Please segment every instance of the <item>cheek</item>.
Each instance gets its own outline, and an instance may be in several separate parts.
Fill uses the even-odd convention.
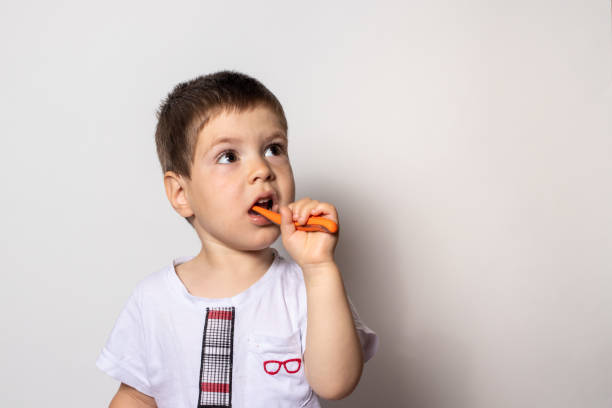
[[[294,202],[295,200],[295,184],[293,180],[293,178],[291,178],[291,182],[289,188],[289,202]]]
[[[295,182],[291,166],[289,164],[285,170],[284,178],[285,176],[285,183],[286,185],[284,187],[287,191],[283,193],[287,194],[289,204],[290,203],[295,201]]]
[[[211,196],[215,197],[215,201],[218,206],[226,206],[234,200],[244,198],[240,196],[241,192],[240,187],[241,184],[227,171],[220,171],[210,176],[211,182],[208,191]]]
[[[286,204],[292,203],[295,199],[295,181],[293,177],[293,169],[292,171],[291,166],[288,162],[285,166],[280,166],[276,169],[276,173],[278,178],[279,186],[281,189],[281,193],[283,196]]]

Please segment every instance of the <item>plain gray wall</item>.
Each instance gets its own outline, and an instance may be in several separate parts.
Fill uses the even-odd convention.
[[[176,257],[196,253],[200,245],[194,232],[172,209],[165,196],[153,138],[157,105],[176,83],[220,69],[237,69],[261,79],[283,102],[289,122],[290,151],[299,198],[306,196],[334,203],[339,211],[342,231],[336,253],[348,291],[365,322],[380,335],[380,352],[367,364],[359,388],[345,401],[324,403],[328,407],[504,408],[541,407],[612,407],[612,49],[609,1],[579,0],[336,2],[134,2],[114,1],[3,1],[0,5],[0,90],[2,191],[0,230],[4,280],[1,286],[1,407],[59,406],[64,407],[105,406],[118,386],[93,365],[122,306],[138,281]]]

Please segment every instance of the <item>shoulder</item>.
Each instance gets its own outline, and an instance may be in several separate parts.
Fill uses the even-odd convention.
[[[132,292],[132,296],[141,308],[149,300],[162,299],[167,298],[170,290],[170,274],[173,270],[173,264],[169,263],[165,266],[161,267],[146,275],[139,281],[137,283]]]

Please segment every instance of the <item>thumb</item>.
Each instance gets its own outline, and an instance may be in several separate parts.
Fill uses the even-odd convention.
[[[293,222],[293,214],[291,210],[288,206],[281,206],[280,209],[281,218],[281,222],[280,227],[282,235],[291,234],[296,231],[295,226]]]

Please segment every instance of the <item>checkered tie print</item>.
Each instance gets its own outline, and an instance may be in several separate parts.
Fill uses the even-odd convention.
[[[235,312],[235,307],[222,307],[218,308],[206,308],[206,314],[202,347],[200,383],[200,392],[198,404],[198,408],[231,407],[232,361]]]

